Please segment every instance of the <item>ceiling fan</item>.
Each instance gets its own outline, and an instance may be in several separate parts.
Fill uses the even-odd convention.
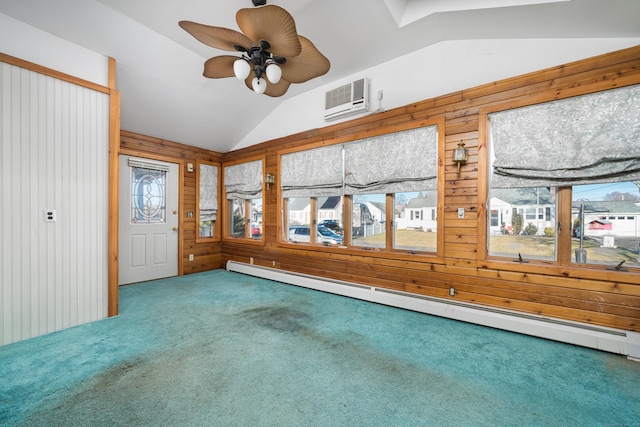
[[[330,62],[307,38],[298,35],[293,17],[284,9],[275,5],[265,5],[267,0],[252,0],[255,8],[240,9],[236,15],[236,20],[242,32],[226,28],[206,25],[190,21],[180,21],[179,26],[201,42],[209,46],[222,50],[240,52],[242,56],[224,55],[213,57],[205,62],[203,76],[211,78],[237,77],[257,93],[277,97],[284,95],[292,83],[302,83],[327,73],[330,67]]]

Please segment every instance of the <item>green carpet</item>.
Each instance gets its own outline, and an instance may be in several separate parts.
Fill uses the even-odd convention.
[[[640,425],[640,363],[628,361],[625,357],[337,296],[221,270],[127,286],[120,289],[120,316],[9,345],[0,348],[0,426],[582,426]]]

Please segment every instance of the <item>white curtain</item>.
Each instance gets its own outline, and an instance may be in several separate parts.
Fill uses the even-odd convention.
[[[564,186],[620,181],[640,180],[640,85],[601,92],[489,114],[493,157],[492,188]]]
[[[218,168],[215,166],[204,164],[200,164],[199,173],[199,180],[200,184],[199,193],[199,216],[200,221],[215,221],[217,216],[218,206],[218,196],[217,192],[218,184]]]
[[[389,193],[428,190],[435,190],[437,186],[437,162],[438,140],[437,125],[377,136],[345,144],[345,194],[356,194]]]
[[[225,167],[224,172],[224,182],[227,199],[231,200],[240,199],[253,199],[262,197],[262,160],[257,161],[242,163],[235,165]]]
[[[313,197],[337,195],[341,194],[342,188],[343,167],[342,160],[342,145],[338,144],[329,146],[306,150],[283,155],[281,159],[281,170],[280,175],[282,194],[284,198],[295,197]]]

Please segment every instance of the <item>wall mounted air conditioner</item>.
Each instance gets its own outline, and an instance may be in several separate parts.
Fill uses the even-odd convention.
[[[367,111],[369,102],[369,84],[368,79],[362,78],[346,85],[337,88],[327,92],[325,98],[325,108],[324,117],[325,121],[335,120]]]

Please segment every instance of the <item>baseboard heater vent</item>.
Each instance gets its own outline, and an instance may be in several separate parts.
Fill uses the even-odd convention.
[[[455,301],[336,280],[233,261],[227,261],[227,270],[307,288],[419,312],[543,338],[628,356],[630,360],[640,361],[640,333],[596,326],[501,309],[487,307]]]

